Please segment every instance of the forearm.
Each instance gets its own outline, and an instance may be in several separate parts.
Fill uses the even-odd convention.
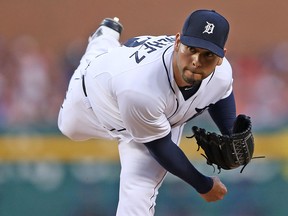
[[[209,177],[202,174],[194,167],[181,149],[171,140],[171,133],[165,137],[145,144],[151,154],[158,162],[161,165],[168,171],[174,175],[180,178],[189,184],[193,187],[200,193],[206,193],[212,189],[213,185],[213,180]]]

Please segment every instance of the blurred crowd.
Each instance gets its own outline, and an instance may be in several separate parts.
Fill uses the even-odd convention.
[[[69,79],[77,65],[82,51],[81,48],[67,48],[67,56],[65,53],[57,54],[47,50],[43,50],[38,42],[30,36],[25,35],[8,42],[5,38],[0,38],[0,132],[8,133],[28,132],[57,131],[57,115],[65,94]]]
[[[231,61],[234,74],[234,87],[237,103],[237,112],[245,113],[251,116],[254,123],[255,128],[259,130],[278,130],[288,126],[288,111],[287,107],[288,101],[288,41],[286,42],[280,43],[272,49],[268,50],[260,55],[250,56],[237,56],[235,57],[231,56]]]
[[[32,132],[58,132],[57,127],[57,118],[58,112],[64,98],[70,77],[78,65],[80,59],[85,49],[86,41],[75,41],[71,43],[63,53],[54,53],[50,51],[44,50],[36,40],[30,36],[24,35],[10,41],[0,37],[0,133],[10,133],[27,131]],[[258,56],[235,56],[230,52],[228,56],[232,65],[234,73],[234,86],[235,96],[237,100],[237,113],[245,113],[251,116],[256,130],[272,130],[287,127],[288,113],[287,105],[288,97],[288,40],[287,43],[282,43],[271,50]]]

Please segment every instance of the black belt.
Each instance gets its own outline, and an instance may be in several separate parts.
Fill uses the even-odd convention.
[[[82,85],[83,91],[85,96],[87,97],[86,87],[85,84],[84,75],[82,75]]]

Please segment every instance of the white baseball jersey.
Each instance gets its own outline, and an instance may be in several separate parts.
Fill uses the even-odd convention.
[[[88,99],[97,118],[102,126],[114,137],[125,137],[129,139],[134,139],[136,142],[143,143],[164,137],[170,132],[171,128],[181,125],[202,112],[210,105],[230,95],[232,88],[232,71],[229,62],[224,58],[222,65],[218,66],[212,74],[202,81],[200,88],[194,95],[185,101],[181,92],[177,86],[174,79],[172,67],[172,61],[174,37],[168,36],[161,36],[157,37],[140,37],[138,40],[139,46],[131,47],[121,46],[105,53],[92,60],[86,68],[80,72],[85,75],[85,82]]]
[[[90,41],[79,66],[71,78],[66,96],[59,113],[58,125],[63,134],[74,140],[83,140],[93,138],[118,139],[119,143],[118,147],[121,164],[119,199],[116,216],[154,215],[157,194],[167,172],[151,155],[142,143],[148,142],[166,136],[171,130],[171,138],[174,143],[179,145],[184,123],[197,115],[219,100],[229,96],[232,90],[232,71],[229,62],[224,58],[222,65],[216,68],[214,72],[202,82],[197,92],[190,99],[185,100],[175,82],[172,67],[172,61],[174,37],[165,36],[155,37],[141,37],[132,43],[134,47],[120,46],[119,40],[105,34]]]

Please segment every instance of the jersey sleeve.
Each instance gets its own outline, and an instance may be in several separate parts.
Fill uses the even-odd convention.
[[[220,130],[222,134],[230,135],[231,134],[233,125],[236,118],[236,108],[234,96],[233,91],[232,92],[227,98],[226,98],[219,101],[208,109],[209,113],[213,120]]]
[[[216,71],[217,70],[219,69],[220,73],[219,72],[220,78],[221,79],[223,79],[223,77],[228,80],[229,80],[229,85],[228,85],[226,90],[222,98],[220,99],[224,99],[228,97],[232,93],[233,89],[233,81],[232,72],[232,68],[229,62],[226,58],[223,58],[223,64],[222,62],[221,67],[217,67]],[[224,73],[227,75],[223,76],[223,74]]]
[[[118,95],[118,104],[119,108],[126,130],[132,135],[133,139],[137,142],[144,143],[153,141],[153,140],[161,138],[167,135],[171,131],[171,127],[163,111],[165,107],[165,102],[158,99],[153,94],[149,95],[144,92],[138,92],[125,90]]]
[[[217,77],[217,83],[224,83],[224,91],[223,95],[220,100],[215,103],[214,105],[210,106],[209,110],[208,110],[210,115],[220,130],[222,134],[230,135],[232,129],[233,123],[236,117],[236,108],[232,84],[233,84],[232,69],[231,65],[230,64],[226,58],[224,58],[223,61],[222,65],[215,70],[218,70]]]

